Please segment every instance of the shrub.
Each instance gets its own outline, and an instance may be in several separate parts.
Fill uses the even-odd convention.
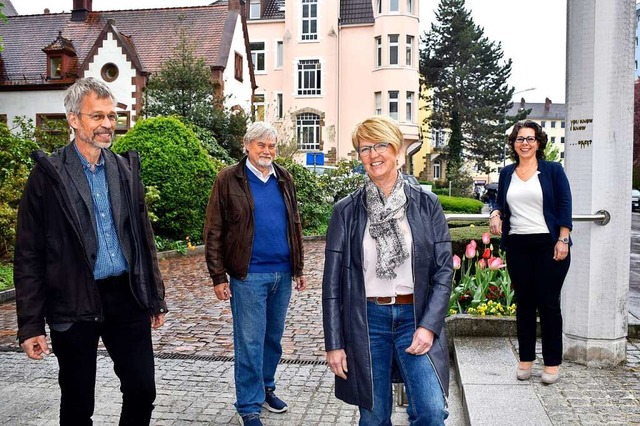
[[[141,174],[145,185],[156,186],[160,197],[155,203],[155,213],[158,219],[153,228],[160,236],[181,240],[188,236],[199,239],[202,234],[207,203],[213,183],[222,163],[211,158],[201,145],[195,133],[184,125],[179,119],[171,117],[158,117],[139,121],[128,133],[117,140],[113,147],[114,152],[121,153],[130,150],[138,151],[141,161]]]
[[[318,180],[321,189],[328,198],[327,199],[336,202],[348,195],[364,184],[364,174],[354,172],[355,167],[360,164],[357,160],[341,160],[336,164],[337,168],[319,176]]]
[[[296,191],[303,231],[307,235],[322,235],[326,233],[326,229],[331,213],[331,204],[326,200],[326,196],[320,188],[316,174],[310,171],[306,168],[290,159],[282,158],[278,158],[277,162],[292,174],[295,184]]]
[[[477,214],[481,213],[482,208],[484,204],[481,201],[470,198],[464,197],[454,197],[439,195],[438,197],[440,201],[445,212],[452,212],[470,214]]]
[[[13,268],[11,264],[7,263],[0,263],[0,292],[14,287],[13,278]]]

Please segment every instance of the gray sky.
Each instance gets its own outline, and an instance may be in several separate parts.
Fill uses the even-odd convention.
[[[560,0],[466,0],[466,7],[471,10],[475,23],[483,27],[486,35],[490,40],[501,42],[505,57],[513,59],[512,74],[509,83],[515,87],[516,92],[531,88],[536,90],[515,94],[513,99],[518,100],[523,97],[530,102],[543,102],[547,96],[555,103],[563,103],[565,99],[566,23],[566,1]],[[98,10],[190,6],[210,4],[212,0],[93,0],[93,9]],[[72,8],[73,0],[12,0],[13,5],[20,14],[40,14],[46,6],[53,13],[68,11]],[[419,0],[421,8],[421,20],[423,29],[428,30],[438,4],[438,0]]]

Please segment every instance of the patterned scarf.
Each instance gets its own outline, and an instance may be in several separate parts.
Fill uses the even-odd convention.
[[[404,182],[399,174],[398,178],[389,196],[386,200],[382,191],[371,181],[369,177],[365,175],[365,187],[368,219],[370,223],[369,232],[376,243],[377,258],[376,267],[376,277],[383,279],[393,279],[398,275],[393,271],[404,262],[409,256],[405,241],[400,232],[398,221],[404,217],[406,211],[407,199],[404,189]]]

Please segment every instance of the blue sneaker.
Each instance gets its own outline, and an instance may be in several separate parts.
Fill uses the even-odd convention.
[[[274,389],[270,388],[265,388],[265,401],[263,405],[267,410],[276,413],[282,413],[288,410],[288,405],[276,396],[274,392]]]
[[[242,416],[240,416],[241,421],[240,424],[246,426],[263,426],[263,424],[260,418],[260,415],[256,413],[251,413],[253,414],[249,414]]]

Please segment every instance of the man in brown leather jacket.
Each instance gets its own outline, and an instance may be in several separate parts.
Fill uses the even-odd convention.
[[[247,156],[237,164],[221,170],[216,178],[208,205],[204,231],[207,267],[212,278],[216,295],[221,300],[230,300],[234,327],[234,334],[236,401],[235,405],[244,425],[261,425],[260,412],[262,406],[273,412],[285,412],[289,407],[275,395],[275,372],[282,353],[281,343],[293,278],[299,291],[306,289],[306,281],[303,275],[303,252],[301,227],[293,179],[286,170],[273,162],[275,156],[277,136],[275,129],[267,123],[257,122],[249,126],[243,142]]]

